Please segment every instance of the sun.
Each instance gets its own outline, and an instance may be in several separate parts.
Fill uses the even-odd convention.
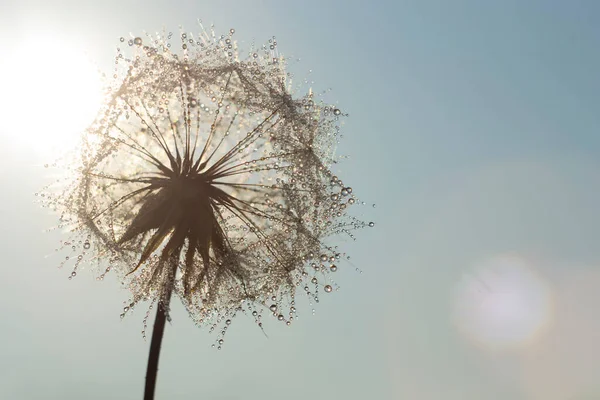
[[[92,122],[102,101],[102,86],[100,74],[97,67],[90,61],[81,48],[73,44],[40,34],[21,40],[5,53],[0,64],[0,82],[3,92],[0,98],[0,106],[4,116],[0,122],[0,132],[9,143],[24,146],[41,160],[47,161],[75,144],[82,131]]]

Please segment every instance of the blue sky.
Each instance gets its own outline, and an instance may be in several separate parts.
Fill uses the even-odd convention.
[[[599,304],[600,170],[600,52],[600,3],[593,1],[308,1],[296,2],[266,1],[103,1],[5,1],[0,11],[0,44],[6,57],[0,62],[1,105],[0,179],[5,190],[0,209],[3,262],[0,271],[1,342],[0,351],[0,399],[141,399],[149,343],[141,339],[143,308],[122,321],[118,317],[127,294],[113,279],[98,283],[91,274],[81,273],[70,282],[53,251],[61,237],[57,232],[43,233],[57,221],[34,203],[33,193],[49,181],[43,151],[31,151],[30,144],[51,142],[42,129],[27,130],[46,106],[35,91],[17,110],[11,100],[27,87],[17,55],[26,42],[50,40],[65,48],[83,49],[109,75],[119,36],[163,29],[196,31],[196,18],[224,33],[233,27],[239,40],[262,42],[276,34],[281,53],[302,59],[292,67],[298,77],[308,76],[318,90],[334,89],[327,97],[349,113],[339,151],[351,157],[339,166],[339,174],[368,205],[357,210],[377,227],[359,232],[357,243],[347,243],[353,260],[337,273],[342,290],[323,299],[313,317],[308,306],[291,329],[267,323],[268,339],[251,322],[239,317],[231,327],[223,351],[212,350],[213,336],[195,327],[182,309],[175,309],[173,324],[166,327],[156,399],[306,399],[583,400],[600,398],[600,387],[594,374],[600,367],[600,324],[593,304]],[[49,56],[39,58],[39,74],[62,61]],[[69,106],[65,104],[63,118],[69,118]],[[39,52],[33,45],[26,52]]]

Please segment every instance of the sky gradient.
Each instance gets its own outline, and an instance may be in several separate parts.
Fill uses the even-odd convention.
[[[0,181],[4,189],[0,209],[0,249],[4,257],[0,270],[0,399],[141,399],[149,344],[142,339],[143,306],[122,321],[118,316],[128,295],[112,277],[100,283],[86,270],[70,281],[54,250],[62,236],[57,232],[43,232],[56,224],[56,218],[34,204],[34,193],[53,180],[42,164],[49,161],[38,143],[59,142],[33,126],[52,97],[29,88],[27,77],[19,76],[21,50],[39,57],[33,76],[61,63],[61,59],[35,48],[36,41],[84,50],[103,72],[112,74],[114,52],[120,37],[163,29],[197,31],[196,18],[224,33],[234,27],[239,40],[262,43],[275,34],[280,53],[302,59],[291,67],[300,79],[306,76],[318,91],[333,89],[327,96],[348,114],[339,153],[351,156],[339,166],[338,174],[367,205],[356,208],[359,216],[377,225],[357,233],[357,243],[349,243],[352,264],[342,264],[336,278],[342,290],[322,298],[314,317],[305,303],[298,321],[289,328],[266,322],[267,338],[248,318],[235,318],[222,351],[210,348],[216,337],[194,326],[181,307],[174,306],[172,325],[166,325],[156,399],[273,400],[277,399],[560,400],[599,400],[600,322],[595,304],[600,304],[600,212],[600,52],[600,3],[593,1],[312,1],[121,1],[7,1],[0,6],[0,84],[13,89],[0,92]],[[66,102],[54,124],[69,118],[70,106]]]

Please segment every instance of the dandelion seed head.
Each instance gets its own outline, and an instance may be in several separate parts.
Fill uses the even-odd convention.
[[[296,287],[301,287],[317,303],[319,289],[329,293],[334,290],[324,277],[338,268],[330,263],[342,257],[330,239],[341,233],[353,239],[352,231],[369,225],[347,213],[356,200],[351,187],[345,185],[332,171],[343,112],[319,99],[311,91],[301,96],[292,91],[284,57],[280,55],[274,38],[261,48],[254,48],[243,58],[239,52],[231,29],[228,35],[217,36],[202,30],[201,34],[181,33],[181,46],[171,46],[172,33],[131,39],[127,48],[118,50],[111,94],[92,125],[85,132],[76,154],[64,163],[68,176],[47,189],[43,203],[60,214],[61,226],[71,231],[71,238],[62,244],[79,255],[75,270],[83,259],[99,266],[100,279],[113,270],[132,293],[126,312],[142,301],[160,302],[167,311],[171,292],[178,296],[196,323],[215,329],[219,321],[225,321],[219,344],[232,318],[239,313],[251,315],[262,328],[262,309],[269,309],[276,319],[289,325],[294,310]]]

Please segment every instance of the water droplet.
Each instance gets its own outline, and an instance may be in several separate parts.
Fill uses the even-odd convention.
[[[274,312],[276,311],[277,307],[275,304],[273,304],[270,306],[270,310]]]
[[[330,267],[330,271],[335,272],[337,271],[337,266],[335,265],[331,265]]]
[[[320,260],[323,261],[327,261],[328,257],[326,254],[322,254],[320,257]]]
[[[283,321],[284,320],[284,316],[281,314],[279,314],[277,318],[278,318],[279,321]]]
[[[341,114],[341,111],[340,110],[336,108],[337,109],[334,109],[333,113],[335,114],[333,115],[337,115],[336,116]]]
[[[140,37],[136,37],[133,42],[138,46],[141,46],[142,44],[142,38]]]
[[[368,226],[369,224],[369,227],[374,227],[375,223],[374,225],[374,222],[369,222]]]
[[[124,42],[125,40],[125,38],[124,37],[120,37],[120,42]]]
[[[230,325],[231,324],[231,320],[229,319],[227,320],[226,321],[226,325]]]
[[[326,285],[324,288],[325,292],[329,293],[333,291],[331,290],[333,290],[331,285]]]

